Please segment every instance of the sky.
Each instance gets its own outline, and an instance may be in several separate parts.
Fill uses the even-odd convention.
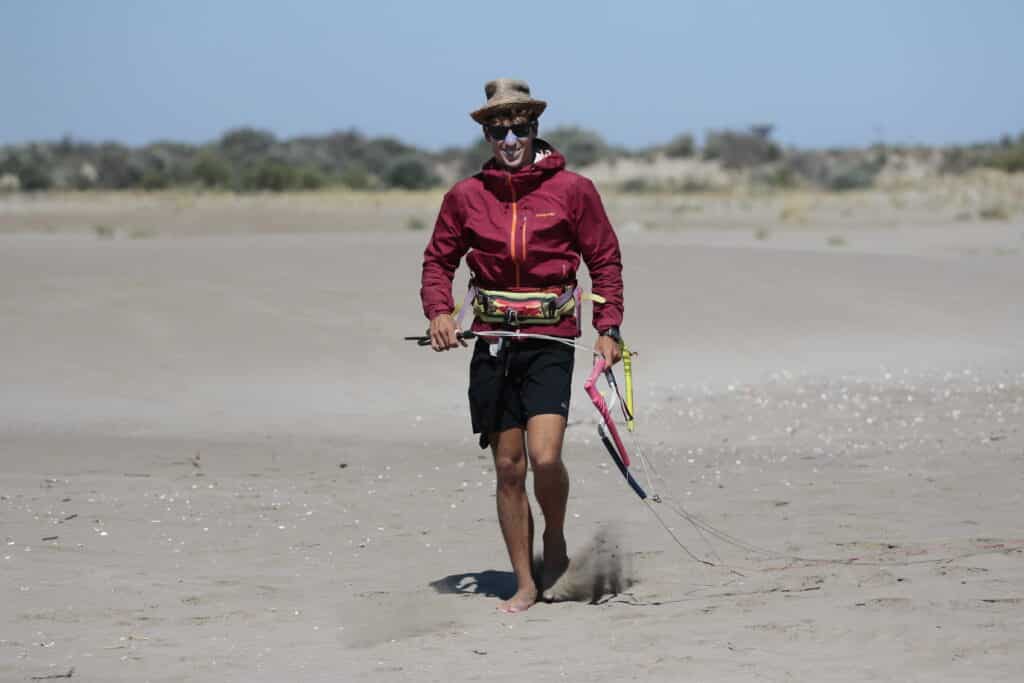
[[[666,141],[680,133],[773,123],[777,140],[798,147],[860,146],[873,143],[950,144],[987,140],[1024,131],[1024,2],[1018,0],[703,1],[463,2],[199,0],[0,0],[0,144],[72,138],[140,144],[157,140],[210,141],[234,126],[255,126],[285,137],[354,128],[368,135],[388,135],[427,149],[470,144],[479,132],[467,113],[484,103],[483,83],[501,76],[527,79],[535,97],[548,101],[541,128],[572,123],[597,131],[611,143],[634,148]]]

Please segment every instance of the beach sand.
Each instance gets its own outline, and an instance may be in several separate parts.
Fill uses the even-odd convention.
[[[43,231],[39,217],[11,229],[27,209],[4,212],[0,254],[0,681],[69,674],[74,681],[593,681],[1016,681],[1024,664],[1024,273],[1022,221],[958,224],[948,219],[866,230],[835,222],[781,229],[772,210],[772,234],[695,225],[683,231],[622,229],[627,305],[625,335],[635,349],[638,425],[633,448],[651,461],[661,478],[637,477],[663,498],[648,509],[632,494],[601,449],[581,385],[589,360],[580,352],[565,454],[572,482],[568,529],[577,599],[506,616],[495,607],[515,586],[496,522],[491,462],[470,433],[466,404],[467,352],[437,354],[400,340],[425,328],[416,293],[425,232],[279,229],[235,216],[228,231],[155,227],[149,239],[104,238],[91,229]],[[738,542],[700,533],[671,509],[679,505]],[[659,524],[656,511],[691,553],[715,566],[695,562]]]

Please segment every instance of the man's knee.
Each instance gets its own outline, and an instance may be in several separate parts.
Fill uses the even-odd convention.
[[[543,414],[532,417],[528,424],[528,435],[527,439],[530,461],[535,474],[543,477],[549,473],[560,473],[564,468],[561,458],[562,446],[565,430],[566,421],[564,416],[556,414]]]
[[[525,454],[521,447],[512,447],[507,440],[495,448],[494,461],[496,476],[499,487],[524,487],[527,471]]]
[[[496,475],[498,486],[504,488],[521,488],[525,486],[526,473],[525,460],[499,459],[495,461]]]
[[[564,470],[564,466],[561,457],[561,449],[556,447],[548,447],[534,450],[531,450],[530,455],[531,465],[536,476],[545,476],[551,473],[557,474]]]

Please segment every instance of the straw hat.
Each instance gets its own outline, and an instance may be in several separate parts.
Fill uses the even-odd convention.
[[[486,125],[491,118],[498,114],[511,112],[517,115],[522,115],[532,119],[540,116],[547,106],[547,102],[531,98],[529,85],[523,80],[500,78],[489,82],[485,86],[485,95],[488,101],[483,107],[470,113],[471,117],[478,123]]]

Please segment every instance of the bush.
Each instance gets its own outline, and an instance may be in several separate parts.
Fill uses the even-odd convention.
[[[693,136],[688,133],[684,133],[677,136],[664,146],[663,150],[665,155],[670,158],[683,158],[692,157],[695,153],[695,145]]]
[[[20,191],[21,187],[20,178],[15,174],[7,172],[5,173],[0,173],[0,193],[11,193]]]
[[[417,150],[393,138],[384,137],[370,140],[354,150],[354,160],[360,161],[371,173],[383,177],[397,164],[408,160],[416,155]]]
[[[194,163],[192,170],[193,177],[206,188],[225,188],[231,184],[232,173],[230,165],[211,151],[203,151]]]
[[[275,192],[279,192],[294,188],[298,185],[299,175],[295,169],[281,162],[272,160],[264,160],[243,174],[241,186],[243,190],[254,191],[268,190]]]
[[[261,160],[270,152],[276,142],[276,138],[272,133],[252,128],[245,127],[231,130],[224,134],[219,143],[220,150],[227,158],[239,163],[249,163]]]
[[[304,190],[314,190],[323,188],[327,184],[327,180],[323,173],[316,169],[312,168],[304,168],[299,171],[298,186]]]
[[[610,148],[601,136],[594,132],[574,126],[564,126],[553,129],[542,137],[566,157],[567,164],[575,167],[586,166],[610,156]]]
[[[156,190],[165,189],[171,185],[170,180],[166,174],[160,170],[156,169],[145,170],[140,182],[144,190]]]
[[[886,153],[884,149],[877,149],[867,152],[860,150],[844,150],[825,153],[815,152],[803,152],[791,154],[785,161],[779,172],[788,172],[797,177],[802,177],[812,184],[822,188],[834,191],[844,191],[870,188],[886,162]]]
[[[345,168],[340,174],[338,179],[341,184],[351,189],[359,190],[368,189],[372,187],[374,183],[374,179],[363,165],[356,163]]]
[[[881,169],[881,165],[869,161],[849,164],[838,169],[827,179],[826,188],[833,191],[845,191],[859,189],[867,189],[873,186],[875,178]]]
[[[707,160],[718,159],[725,168],[737,169],[745,168],[778,160],[781,156],[781,148],[770,139],[772,127],[765,125],[751,127],[748,132],[742,132],[726,130],[709,132],[706,138],[703,156]]]
[[[46,190],[53,186],[53,179],[51,175],[52,160],[46,149],[38,145],[29,145],[19,150],[15,150],[0,162],[0,175],[11,175],[18,179],[17,185],[21,190],[32,191]]]
[[[489,142],[481,136],[472,144],[465,149],[462,154],[462,159],[460,163],[460,175],[466,177],[474,175],[481,170],[482,167],[493,155],[491,146]]]
[[[1001,170],[1008,173],[1014,173],[1024,171],[1024,141],[1020,141],[1017,145],[999,150],[994,155],[987,163],[988,166]]]
[[[22,164],[18,173],[16,174],[20,181],[21,189],[28,191],[37,191],[46,190],[52,187],[52,180],[44,164],[37,160],[33,159],[27,161]]]
[[[398,188],[414,190],[428,188],[437,184],[439,180],[424,161],[419,158],[408,156],[395,161],[385,174],[385,180],[388,186]]]
[[[797,174],[791,167],[784,165],[772,165],[757,169],[752,172],[751,180],[754,184],[769,188],[778,189],[790,189],[794,188],[798,185]]]
[[[140,164],[134,163],[131,157],[131,149],[115,143],[107,143],[100,147],[96,164],[100,186],[110,189],[120,189],[140,186],[144,172]]]
[[[947,149],[942,152],[941,161],[939,168],[940,174],[953,174],[958,175],[964,173],[982,163],[976,154],[972,154],[968,148],[958,146]]]
[[[94,165],[88,162],[83,162],[79,167],[77,172],[74,176],[74,185],[76,189],[83,190],[88,189],[96,185],[99,179],[99,174]]]
[[[659,188],[657,183],[652,180],[642,176],[635,176],[627,179],[620,184],[619,191],[626,193],[643,193],[656,192]]]

